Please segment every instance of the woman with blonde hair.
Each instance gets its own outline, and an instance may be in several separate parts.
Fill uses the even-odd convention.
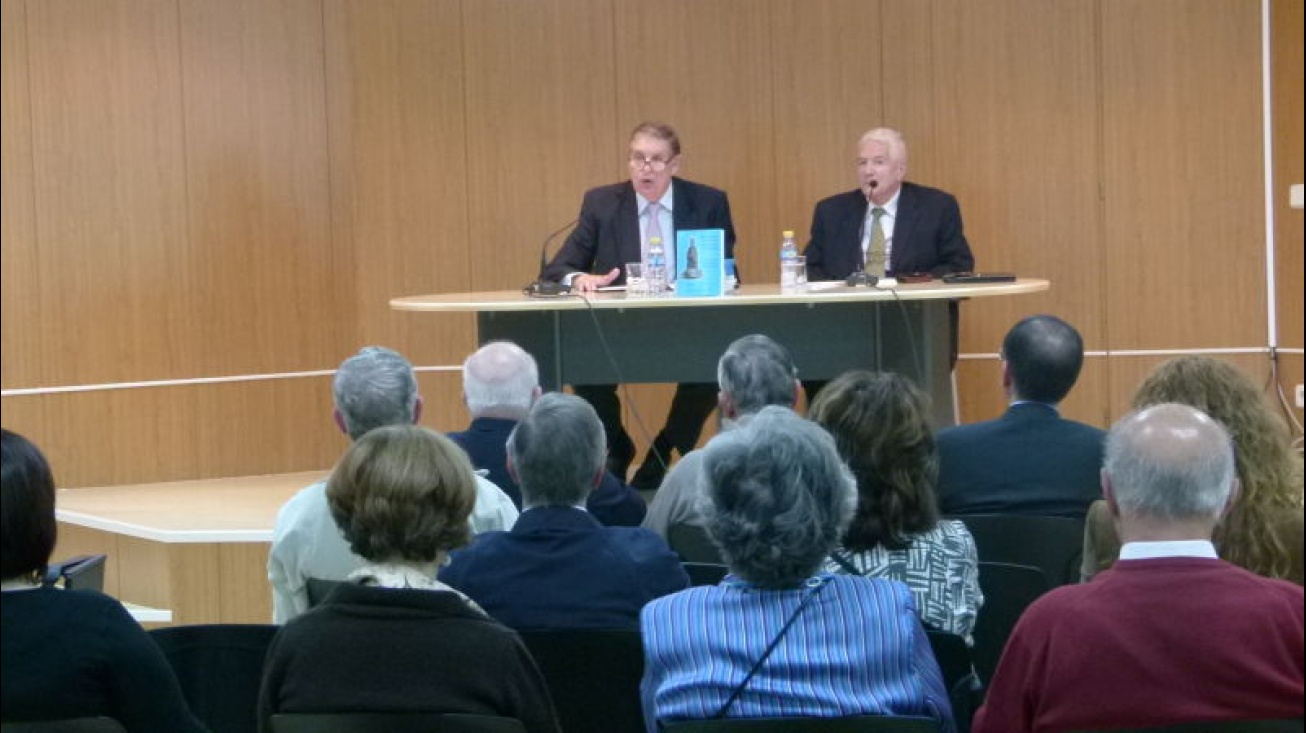
[[[1202,356],[1184,356],[1164,363],[1146,378],[1133,396],[1133,410],[1171,401],[1195,407],[1224,425],[1233,439],[1239,488],[1230,510],[1216,528],[1213,539],[1220,558],[1265,577],[1282,578],[1303,585],[1303,475],[1301,458],[1293,454],[1288,428],[1268,406],[1254,383],[1242,372],[1228,363]],[[1082,574],[1086,580],[1110,566],[1118,555],[1120,543],[1103,500],[1091,506],[1086,525]]]

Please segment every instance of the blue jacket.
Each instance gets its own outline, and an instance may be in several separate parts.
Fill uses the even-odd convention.
[[[470,546],[452,554],[451,562],[441,571],[438,579],[468,595],[496,620],[515,629],[637,628],[640,610],[648,601],[688,587],[689,580],[678,558],[655,533],[641,528],[605,527],[587,512],[572,507],[537,507],[524,511],[511,531],[478,534]]]

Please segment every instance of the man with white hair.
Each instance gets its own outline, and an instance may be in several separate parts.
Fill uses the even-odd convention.
[[[541,395],[536,361],[530,354],[510,341],[494,341],[484,345],[466,359],[463,368],[463,400],[473,420],[466,431],[447,435],[466,451],[477,469],[487,470],[489,479],[504,490],[520,510],[523,503],[517,480],[508,472],[506,443],[513,429],[528,413],[532,405]],[[610,526],[639,526],[648,508],[640,494],[609,471],[605,471],[600,485],[587,495],[585,506],[602,524]]]
[[[1202,721],[1302,718],[1303,710],[1303,588],[1285,581],[1264,578],[1218,559],[1211,541],[1213,529],[1229,507],[1238,489],[1230,437],[1219,424],[1192,407],[1169,403],[1132,413],[1117,423],[1108,436],[1101,486],[1123,543],[1118,563],[1085,585],[1062,586],[1030,605],[1013,631],[973,727],[974,733],[1015,733],[1166,725]]]
[[[301,490],[278,511],[268,563],[268,575],[273,589],[274,623],[282,624],[308,610],[307,580],[311,578],[340,581],[366,561],[351,551],[329,510],[325,479]],[[419,423],[423,406],[412,364],[399,353],[385,347],[367,346],[341,364],[333,381],[334,422],[353,442],[375,427]],[[511,528],[519,513],[510,498],[490,481],[478,476],[476,502],[469,520],[473,533]]]

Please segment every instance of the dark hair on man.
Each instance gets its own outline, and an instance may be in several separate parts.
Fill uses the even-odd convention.
[[[671,125],[662,122],[652,121],[645,121],[636,126],[629,137],[632,141],[640,135],[646,135],[667,142],[672,152],[673,157],[681,154],[681,147],[677,132]]]
[[[1050,404],[1059,403],[1069,392],[1077,380],[1083,364],[1084,350],[1082,338],[1075,328],[1061,319],[1051,315],[1036,315],[1020,320],[1007,334],[1003,343],[1003,357],[1011,371],[1015,398]]]
[[[854,517],[843,537],[844,548],[860,553],[881,546],[891,549],[906,549],[914,536],[934,529],[939,519],[935,489],[939,462],[934,438],[929,422],[929,398],[908,379],[898,374],[850,371],[830,382],[820,391],[809,411],[809,418],[826,429],[834,437],[837,448],[855,476],[859,495]]]
[[[414,425],[391,425],[371,429],[354,442],[337,464],[328,481],[326,494],[331,514],[354,553],[372,562],[414,561],[433,562],[440,553],[468,544],[471,535],[468,519],[476,499],[475,475],[468,456],[453,441],[427,428]]]
[[[722,392],[727,394],[740,414],[752,414],[769,405],[792,407],[796,396],[796,369],[788,349],[765,335],[754,334],[742,337],[731,343],[718,361],[718,384]]]
[[[57,526],[55,516],[55,482],[46,459],[35,445],[19,434],[3,429],[0,438],[0,540],[0,578],[8,580],[26,577],[37,580],[44,576],[57,539]]]

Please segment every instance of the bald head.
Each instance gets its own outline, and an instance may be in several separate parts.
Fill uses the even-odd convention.
[[[1219,424],[1202,412],[1186,405],[1164,403],[1131,413],[1113,427],[1107,439],[1104,473],[1122,520],[1141,518],[1153,521],[1173,521],[1218,520],[1227,504],[1235,483],[1233,448],[1228,434]]]
[[[538,369],[534,357],[512,342],[497,341],[485,345],[468,357],[463,366],[463,388],[465,402],[473,418],[486,417],[519,420],[526,415],[539,392]]]

